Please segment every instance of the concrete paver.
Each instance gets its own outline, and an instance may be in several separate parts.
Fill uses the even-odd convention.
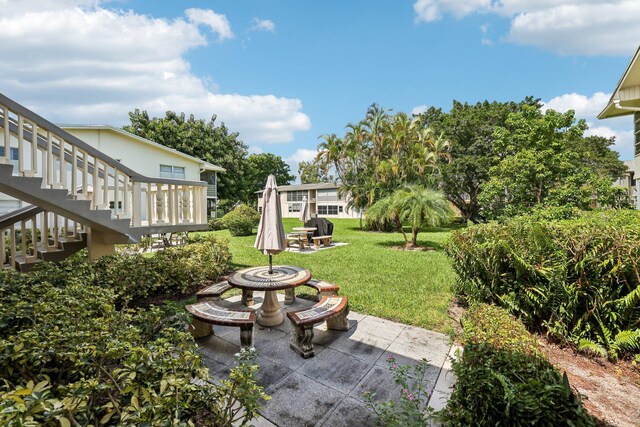
[[[314,357],[305,360],[289,348],[292,329],[286,316],[284,323],[272,328],[265,328],[258,325],[254,328],[254,343],[258,356],[258,381],[272,398],[264,404],[259,417],[250,423],[257,427],[294,427],[317,426],[331,427],[350,426],[374,426],[374,416],[364,403],[363,392],[374,391],[376,400],[398,400],[401,391],[388,367],[386,358],[391,355],[401,364],[415,364],[425,357],[429,364],[424,380],[431,397],[429,403],[435,410],[444,407],[455,382],[449,359],[454,353],[447,335],[351,311],[348,331],[329,331],[324,323],[314,328]],[[212,380],[216,381],[227,376],[230,368],[236,364],[234,356],[240,349],[239,328],[213,326],[215,335],[197,341],[209,369]],[[297,298],[293,305],[285,306],[285,311],[297,310],[313,305],[313,301]],[[239,307],[240,299],[237,295],[224,302],[230,307]],[[256,303],[252,308],[258,308],[262,300],[261,292],[256,292],[254,296]],[[284,295],[278,294],[279,300],[283,303]]]

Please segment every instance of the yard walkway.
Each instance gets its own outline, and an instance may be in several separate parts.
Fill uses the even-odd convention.
[[[373,426],[373,417],[364,404],[363,392],[374,392],[377,400],[398,399],[400,390],[387,366],[387,355],[393,355],[399,364],[415,364],[423,357],[430,363],[425,377],[432,395],[430,405],[438,410],[444,406],[455,380],[448,357],[454,353],[447,335],[362,314],[352,312],[348,315],[350,331],[327,331],[325,324],[316,326],[314,341],[315,357],[305,360],[289,348],[291,329],[289,320],[274,328],[254,327],[254,340],[258,355],[257,362],[259,366],[258,381],[272,397],[260,412],[262,416],[251,423],[257,427],[269,426],[292,427],[331,426]],[[197,341],[213,380],[226,377],[234,363],[234,354],[240,350],[238,328],[214,326],[216,335]],[[297,298],[293,305],[284,307],[288,310],[296,310],[313,305],[312,301]],[[231,297],[229,307],[239,307],[239,297]],[[255,292],[256,308],[262,301],[262,293]],[[282,304],[284,295],[278,294]]]

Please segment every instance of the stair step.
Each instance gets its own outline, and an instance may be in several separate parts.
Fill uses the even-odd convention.
[[[17,256],[15,262],[16,266],[15,264],[17,270],[24,273],[28,272],[33,266],[34,265],[43,262],[43,260],[38,258],[31,259],[28,261],[23,261],[22,257]]]

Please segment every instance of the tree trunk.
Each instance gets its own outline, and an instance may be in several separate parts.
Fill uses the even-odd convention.
[[[397,218],[395,218],[394,221],[399,230],[402,234],[404,238],[405,242],[405,246],[409,245],[408,244],[408,239],[406,233],[403,228],[401,221]]]
[[[418,247],[417,238],[419,231],[419,227],[412,227],[412,238],[411,247]]]

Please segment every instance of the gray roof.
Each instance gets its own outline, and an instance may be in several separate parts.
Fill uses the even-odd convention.
[[[307,190],[330,189],[338,189],[341,185],[337,183],[312,183],[310,184],[300,184],[286,185],[278,186],[278,192],[294,191]],[[260,194],[263,190],[255,192]]]

